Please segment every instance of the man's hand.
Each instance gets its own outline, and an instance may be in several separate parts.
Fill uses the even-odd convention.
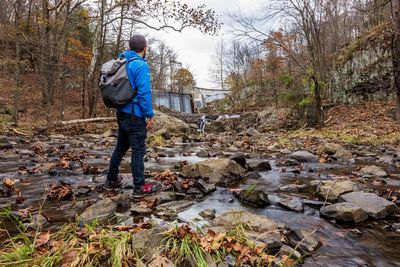
[[[155,124],[154,118],[150,118],[147,120],[147,124],[146,129],[148,130],[152,130],[153,126],[154,128],[154,122]]]

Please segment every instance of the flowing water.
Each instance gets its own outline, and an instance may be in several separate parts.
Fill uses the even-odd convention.
[[[315,229],[320,235],[323,246],[310,257],[306,258],[304,266],[380,266],[385,267],[400,266],[400,234],[384,230],[384,226],[394,222],[390,221],[367,221],[356,226],[341,226],[332,223],[328,220],[320,218],[318,209],[306,206],[303,212],[288,211],[274,204],[281,196],[291,194],[282,192],[280,188],[285,185],[295,183],[300,184],[317,179],[329,179],[339,174],[346,174],[355,167],[351,165],[313,164],[304,166],[304,171],[297,173],[289,171],[281,172],[274,159],[271,159],[273,170],[261,173],[261,178],[246,181],[238,187],[255,184],[268,192],[272,204],[266,208],[259,209],[244,205],[237,200],[227,188],[219,188],[213,193],[178,215],[182,221],[192,221],[198,224],[206,224],[198,215],[202,210],[211,208],[216,209],[217,216],[230,209],[242,209],[267,216],[277,221],[286,223],[288,227],[293,229],[300,228]],[[26,200],[23,204],[15,205],[15,195],[8,197],[0,197],[0,208],[10,206],[14,210],[25,208],[29,206],[38,207],[45,197],[46,188],[60,181],[71,183],[75,189],[80,185],[96,186],[102,184],[105,178],[105,174],[91,175],[83,175],[78,172],[65,173],[61,176],[52,176],[45,172],[36,174],[18,175],[17,172],[24,166],[31,168],[39,167],[44,168],[55,159],[50,156],[46,160],[34,158],[25,151],[27,145],[19,140],[15,140],[17,144],[12,150],[20,152],[13,157],[9,156],[0,162],[0,177],[14,177],[17,181],[16,188],[21,191]],[[91,193],[87,195],[79,196],[73,201],[54,202],[47,200],[42,207],[44,213],[55,225],[70,221],[98,198],[97,193]],[[82,161],[105,170],[111,153],[112,145],[98,142],[94,145],[90,145],[93,140],[86,138],[81,138],[71,143],[71,139],[62,139],[54,141],[51,145],[61,150],[87,151],[90,156]],[[151,159],[146,163],[146,168],[150,170],[158,170],[173,169],[174,165],[180,161],[185,161],[193,163],[203,160],[194,154],[204,148],[197,144],[162,149],[163,154],[170,155],[157,160]],[[122,173],[130,173],[129,156],[124,158],[122,166]],[[311,195],[306,192],[300,196],[308,199]],[[398,186],[399,180],[393,179],[392,183]]]

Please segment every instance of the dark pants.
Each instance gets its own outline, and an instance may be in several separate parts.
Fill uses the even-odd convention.
[[[116,181],[119,173],[119,166],[123,157],[130,147],[132,151],[131,165],[132,169],[133,182],[136,190],[144,185],[144,157],[146,153],[145,139],[147,138],[146,122],[145,118],[136,118],[133,122],[130,114],[119,112],[117,114],[118,127],[119,125],[117,143],[111,159],[107,179],[112,181]]]

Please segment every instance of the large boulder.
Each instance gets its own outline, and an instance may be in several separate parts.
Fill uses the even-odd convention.
[[[386,177],[387,175],[387,174],[384,170],[377,166],[372,165],[370,166],[366,166],[361,169],[360,172],[363,175],[368,175],[382,177]]]
[[[294,159],[300,162],[318,162],[319,160],[318,156],[315,155],[307,151],[297,151],[291,154],[290,153],[290,158],[293,159]]]
[[[353,192],[345,194],[340,197],[339,201],[348,202],[358,206],[363,210],[370,216],[376,219],[380,219],[384,218],[388,215],[391,215],[399,212],[399,208],[393,203],[373,193],[357,192]]]
[[[316,187],[316,192],[323,198],[329,201],[333,202],[337,200],[340,195],[358,190],[358,187],[356,183],[348,180],[340,181],[323,180],[319,180],[317,181],[313,181],[312,184],[317,186]]]
[[[194,178],[201,178],[207,181],[207,182],[223,186],[226,186],[236,182],[240,181],[243,176],[245,169],[241,167],[238,163],[232,160],[228,159],[210,159],[208,160],[202,161],[191,165],[187,165],[183,167],[181,172],[184,176]]]
[[[190,127],[188,124],[181,120],[177,118],[168,115],[164,113],[157,110],[156,109],[154,113],[155,121],[155,126],[154,128],[156,136],[158,134],[164,134],[165,136],[165,133],[172,134],[184,132],[185,133],[189,133],[190,131]]]
[[[348,202],[341,202],[343,203],[338,203],[322,207],[320,211],[321,216],[323,216],[335,219],[338,221],[349,223],[358,223],[363,221],[367,219],[368,217],[367,213],[358,206]]]
[[[270,231],[275,231],[280,229],[284,229],[286,227],[284,223],[279,223],[265,216],[259,215],[254,214],[249,212],[238,210],[230,210],[211,221],[211,226],[217,227],[219,226],[224,228],[228,230],[235,228],[238,224],[242,224],[250,229],[255,232],[262,233]]]

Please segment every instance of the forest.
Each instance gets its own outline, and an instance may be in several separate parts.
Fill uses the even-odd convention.
[[[287,267],[302,266],[400,266],[400,51],[400,0],[255,0],[250,3],[240,0],[220,1],[200,0],[0,0],[0,266],[105,266],[192,267],[269,266]],[[117,62],[132,53],[136,59],[125,63],[124,76],[133,95],[128,102],[108,108],[100,80],[117,74],[103,71],[106,62]],[[132,47],[132,39],[146,38],[146,47],[138,49]],[[137,73],[145,67],[150,76]],[[120,90],[117,79],[111,86]]]

